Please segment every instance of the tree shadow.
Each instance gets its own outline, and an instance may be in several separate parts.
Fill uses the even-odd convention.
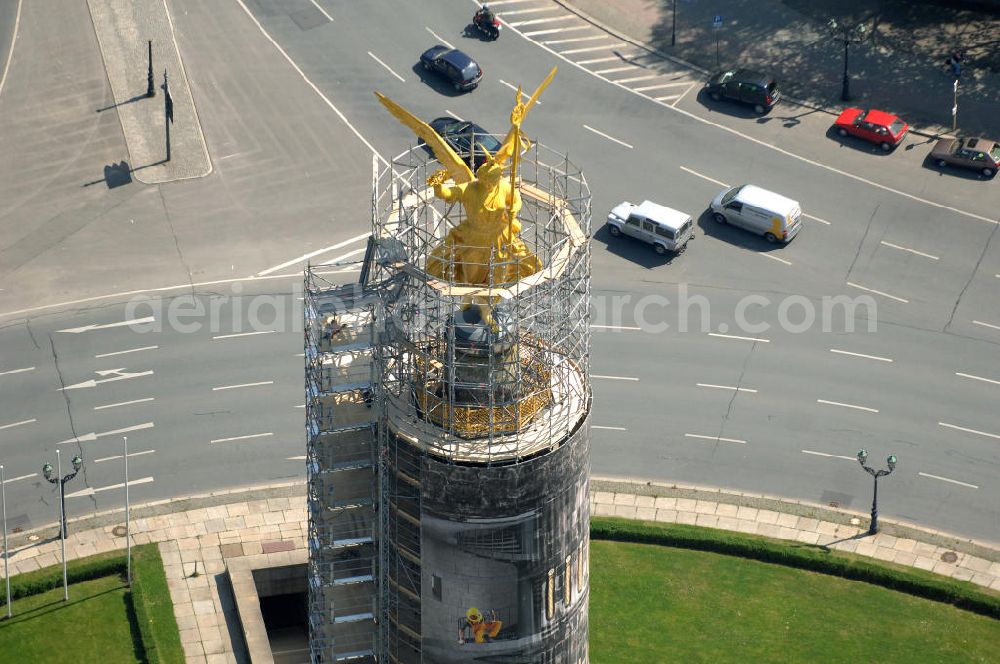
[[[839,107],[844,64],[843,43],[835,38],[826,24],[832,17],[845,26],[867,20],[869,38],[862,44],[849,46],[849,85],[855,104],[900,111],[908,122],[926,125],[950,124],[954,78],[944,61],[955,48],[965,51],[964,68],[959,87],[959,104],[968,109],[963,125],[974,133],[996,133],[998,120],[994,109],[1000,106],[1000,86],[996,85],[996,75],[1000,73],[1000,13],[934,4],[887,0],[870,4],[825,0],[785,0],[763,4],[750,0],[732,0],[727,5],[724,27],[718,31],[722,67],[739,65],[763,70],[777,77],[786,96],[824,107]],[[712,14],[719,11],[705,3],[680,4],[676,46],[671,47],[672,0],[657,0],[650,45],[708,70],[717,70]]]

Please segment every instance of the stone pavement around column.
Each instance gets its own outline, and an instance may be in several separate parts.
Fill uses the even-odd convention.
[[[677,1],[676,45],[671,46],[674,0],[551,0],[617,36],[686,63],[694,69],[709,72],[737,64],[770,72],[779,79],[787,98],[835,112],[849,105],[880,108],[900,115],[917,129],[932,135],[951,133],[954,77],[945,61],[954,49],[964,50],[963,71],[958,81],[958,133],[982,134],[1000,140],[1000,53],[995,38],[1000,29],[1000,10],[969,6],[949,7],[942,3],[915,3],[904,0],[883,0],[877,4],[860,0],[727,0],[723,2],[684,0]],[[831,17],[843,22],[867,18],[870,37],[864,44],[850,46],[849,65],[852,102],[840,101],[843,72],[843,42],[834,40],[826,24]],[[723,26],[718,31],[713,28],[714,16],[722,16]],[[721,66],[716,64],[716,38]],[[501,18],[505,7],[496,7]]]
[[[256,644],[244,644],[234,597],[244,590],[229,587],[226,569],[245,568],[250,560],[266,558],[268,566],[303,564],[307,557],[305,482],[295,482],[265,487],[254,487],[150,503],[133,508],[131,524],[134,545],[158,542],[188,663],[246,662],[246,648]],[[741,492],[594,477],[591,482],[591,514],[711,527],[818,545],[931,571],[1000,591],[1000,547],[990,546],[883,518],[883,531],[871,538],[864,535],[867,525],[866,515],[813,504]],[[74,559],[124,547],[122,510],[70,520],[67,558]],[[10,563],[13,575],[60,563],[56,524],[12,537]]]

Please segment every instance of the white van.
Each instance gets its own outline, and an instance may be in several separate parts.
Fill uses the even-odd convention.
[[[669,251],[677,253],[682,252],[693,235],[693,222],[690,215],[646,200],[640,205],[624,202],[615,207],[608,216],[607,225],[612,236],[627,235],[653,245],[656,252],[661,255]]]
[[[728,223],[764,236],[768,242],[782,241],[787,244],[801,229],[801,208],[798,202],[754,185],[747,184],[725,190],[713,199],[710,206],[715,220],[719,223]]]

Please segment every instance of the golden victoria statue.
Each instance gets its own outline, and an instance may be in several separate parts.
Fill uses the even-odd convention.
[[[382,94],[375,92],[379,100],[401,123],[409,128],[429,146],[444,169],[436,171],[426,183],[434,187],[435,196],[447,202],[462,202],[466,217],[462,222],[450,230],[445,238],[429,255],[425,268],[429,274],[454,283],[485,286],[511,283],[539,271],[542,263],[529,251],[519,236],[521,225],[516,217],[522,205],[516,182],[519,155],[531,144],[521,132],[519,125],[557,72],[554,67],[525,104],[520,87],[511,114],[511,127],[501,147],[492,156],[480,145],[476,146],[486,154],[486,159],[475,173],[430,126]],[[511,161],[509,177],[504,177],[504,166]]]

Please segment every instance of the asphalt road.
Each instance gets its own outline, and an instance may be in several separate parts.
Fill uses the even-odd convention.
[[[29,476],[61,449],[65,460],[81,450],[88,463],[67,491],[95,488],[69,500],[72,515],[121,504],[121,435],[129,435],[131,476],[137,501],[303,475],[301,334],[293,288],[305,259],[357,258],[367,226],[371,158],[358,133],[384,155],[398,154],[412,139],[375,101],[377,89],[427,119],[449,112],[502,133],[517,83],[530,90],[557,64],[560,72],[524,124],[526,132],[581,165],[593,191],[594,472],[749,490],[867,509],[872,483],[852,458],[864,446],[875,464],[896,453],[900,465],[881,490],[880,513],[989,541],[1000,541],[1000,422],[995,413],[1000,393],[1000,258],[996,239],[1000,184],[926,167],[926,139],[913,135],[891,155],[829,136],[830,115],[785,105],[763,119],[699,98],[700,79],[669,63],[657,63],[554,12],[545,0],[497,4],[509,25],[498,42],[486,44],[460,35],[475,6],[462,0],[414,4],[331,2],[307,3],[248,2],[204,3],[182,0],[169,3],[216,171],[206,179],[148,188],[79,186],[124,145],[107,113],[24,117],[18,133],[77,127],[44,155],[63,170],[32,171],[21,160],[40,156],[27,139],[5,176],[0,272],[0,457],[9,478]],[[780,249],[710,220],[705,205],[726,184],[753,182],[800,200],[807,216],[802,234]],[[609,238],[601,222],[614,203],[647,198],[689,212],[699,221],[696,241],[677,259],[660,259],[645,245]],[[482,63],[487,77],[472,94],[458,95],[420,70],[416,56],[440,39],[465,49]],[[53,490],[36,475],[10,481],[8,514],[25,527],[54,519]],[[34,86],[58,84],[56,72],[39,71],[33,81],[15,66],[0,99],[0,119],[23,109]],[[109,101],[92,35],[78,35],[76,64],[91,82],[79,91],[95,106]],[[26,8],[16,46],[31,61],[45,29],[72,32],[70,23]],[[217,317],[191,317],[202,329],[186,331],[163,324],[172,298],[192,292]],[[249,328],[247,303],[260,293],[275,295],[287,313],[281,324]],[[75,303],[110,293],[165,287],[159,309],[124,306],[126,295]],[[823,327],[823,297],[868,297],[872,305],[847,317],[835,310]],[[113,325],[151,315],[162,331],[117,326],[66,332],[91,325]],[[750,295],[765,296],[744,312],[754,328],[737,323]],[[708,315],[678,303],[704,296]],[[197,286],[264,273],[275,278]],[[809,309],[817,311],[817,322],[794,329]]]

